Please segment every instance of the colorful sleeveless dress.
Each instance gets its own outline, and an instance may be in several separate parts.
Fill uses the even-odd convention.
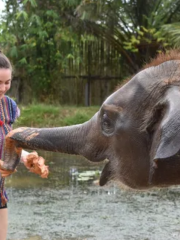
[[[1,99],[0,100],[0,159],[2,160],[4,159],[1,159],[3,155],[5,140],[5,136],[6,136],[8,132],[12,130],[12,125],[17,118],[19,117],[20,113],[20,111],[16,104],[14,100],[13,100],[7,96],[5,96]],[[6,207],[6,203],[4,203],[3,199],[7,199],[6,191],[4,189],[4,178],[1,178],[0,183],[0,208]]]

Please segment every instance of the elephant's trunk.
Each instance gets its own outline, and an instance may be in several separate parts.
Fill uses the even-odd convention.
[[[37,149],[56,152],[62,152],[70,154],[77,154],[82,155],[88,159],[92,161],[99,161],[104,160],[105,157],[104,154],[99,154],[104,152],[105,147],[103,143],[99,145],[97,150],[97,142],[99,135],[99,131],[96,126],[97,117],[96,115],[90,120],[82,124],[71,126],[66,127],[50,128],[19,128],[12,131],[7,137],[9,137],[16,142],[16,147],[24,148],[29,149]]]

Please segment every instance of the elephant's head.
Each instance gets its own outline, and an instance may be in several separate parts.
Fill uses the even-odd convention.
[[[34,129],[36,128],[22,128],[16,129],[8,135],[15,141],[17,147],[47,150],[82,155],[91,161],[97,162],[109,159],[102,172],[100,180],[100,185],[106,184],[109,180],[114,179],[132,188],[141,189],[156,186],[166,186],[176,184],[180,184],[180,87],[180,57],[173,56],[173,59],[163,59],[162,63],[156,63],[152,66],[145,69],[140,72],[124,85],[107,98],[97,113],[87,122],[83,124],[67,127]]]

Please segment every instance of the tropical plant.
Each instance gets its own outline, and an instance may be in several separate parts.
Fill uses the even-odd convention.
[[[30,0],[19,1],[13,0],[6,0],[5,3],[6,9],[2,19],[1,20],[1,32],[2,32],[0,44],[2,48],[10,58],[14,64],[16,72],[16,76],[20,76],[22,92],[30,94],[41,100],[51,99],[53,102],[56,90],[62,90],[63,88],[60,83],[60,77],[66,67],[69,58],[73,48],[68,43],[74,41],[78,38],[65,23],[65,16],[66,12],[72,13],[72,9],[76,7],[80,1],[70,1]]]
[[[77,14],[82,20],[87,21],[93,34],[104,39],[116,47],[121,55],[121,61],[126,67],[129,72],[134,72],[140,69],[143,64],[153,57],[159,52],[164,50],[168,44],[166,37],[161,34],[161,26],[163,25],[172,23],[179,20],[180,8],[180,0],[105,0],[107,1],[97,0],[91,1],[83,0],[76,10]]]
[[[163,25],[161,29],[161,33],[163,37],[166,37],[166,40],[169,44],[170,45],[174,47],[174,48],[178,48],[179,50],[180,46],[180,20],[179,22],[170,24]]]
[[[56,101],[65,102],[67,97],[74,103],[74,96],[76,96],[78,102],[84,88],[85,83],[78,78],[78,75],[90,76],[94,74],[102,76],[110,74],[120,76],[120,80],[131,74],[137,72],[141,67],[158,53],[171,46],[179,46],[179,26],[180,0],[63,0],[59,1],[53,0],[3,0],[5,4],[5,10],[0,22],[0,46],[10,58],[14,64],[16,72],[15,74],[20,80],[20,89],[23,94],[22,98],[29,96],[38,100],[52,102]],[[74,75],[74,83],[61,76],[63,75]],[[99,85],[95,86],[96,89],[101,88],[108,83],[101,81]],[[110,87],[105,86],[105,91]],[[105,96],[101,94],[101,100]],[[95,73],[98,68],[98,74]]]

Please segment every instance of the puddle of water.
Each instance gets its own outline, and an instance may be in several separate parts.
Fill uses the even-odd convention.
[[[103,165],[94,165],[79,157],[60,154],[47,153],[46,157],[49,161],[50,171],[51,173],[48,179],[42,179],[31,173],[27,173],[26,169],[22,166],[18,167],[18,172],[8,179],[6,183],[8,195],[10,200],[8,205],[9,211],[9,225],[8,240],[109,240],[180,240],[180,188],[159,189],[146,192],[125,191],[120,189],[114,184],[102,188],[93,184],[99,178],[98,174]],[[80,180],[79,176],[88,177],[84,181]],[[96,171],[94,175],[92,171]]]

